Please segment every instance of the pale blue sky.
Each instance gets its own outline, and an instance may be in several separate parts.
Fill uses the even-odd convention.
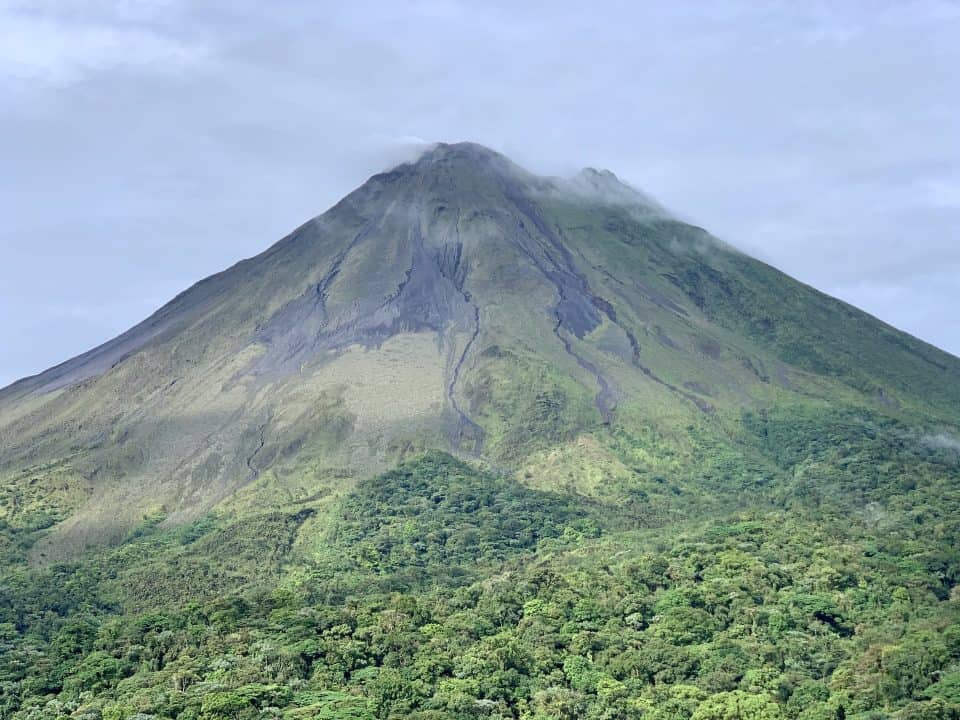
[[[536,171],[561,175],[586,165],[609,168],[683,216],[791,274],[954,353],[960,353],[960,4],[956,2],[715,2],[666,3],[294,2],[188,2],[184,0],[0,0],[0,386],[86,350],[132,325],[189,284],[265,247],[407,152],[410,138],[480,141]]]

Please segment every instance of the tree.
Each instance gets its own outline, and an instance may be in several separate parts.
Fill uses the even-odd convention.
[[[702,702],[692,716],[692,720],[781,720],[782,714],[780,707],[768,694],[750,694],[740,690],[715,694]]]

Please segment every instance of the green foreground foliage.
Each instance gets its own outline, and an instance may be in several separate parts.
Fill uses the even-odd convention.
[[[319,719],[566,718],[677,720],[836,720],[867,719],[954,720],[960,717],[960,468],[955,451],[927,445],[891,422],[813,412],[803,416],[768,413],[744,415],[740,454],[717,458],[709,475],[652,480],[673,502],[669,524],[643,509],[644,493],[606,504],[579,496],[539,491],[479,470],[441,453],[428,453],[361,484],[335,502],[246,517],[216,515],[174,529],[151,517],[121,546],[68,565],[29,568],[21,558],[47,524],[34,516],[0,528],[7,565],[0,586],[0,718],[126,719],[313,718]]]

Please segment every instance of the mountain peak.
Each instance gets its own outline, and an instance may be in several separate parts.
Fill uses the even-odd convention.
[[[507,157],[485,146],[471,142],[458,142],[456,143],[437,143],[430,146],[414,161],[399,166],[396,170],[406,169],[422,175],[439,173],[446,181],[462,179],[468,176],[505,177],[534,177]]]
[[[473,162],[488,162],[492,160],[503,160],[509,162],[505,156],[481,144],[468,141],[452,143],[437,142],[431,145],[423,152],[419,160],[432,162],[461,160]]]
[[[536,195],[550,194],[599,204],[623,206],[645,213],[666,215],[666,210],[648,195],[630,185],[608,169],[584,168],[571,178],[562,178],[543,176],[530,172],[499,152],[475,142],[464,141],[453,143],[436,143],[427,147],[417,159],[394,168],[387,176],[396,178],[396,173],[411,174],[433,178],[428,186],[449,192],[458,189],[483,195],[482,189],[517,187],[518,184],[535,191]]]

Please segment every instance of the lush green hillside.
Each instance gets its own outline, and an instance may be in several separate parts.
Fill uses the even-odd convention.
[[[4,717],[357,718],[419,717],[634,718],[955,718],[960,710],[960,617],[956,587],[960,577],[960,497],[957,453],[904,442],[897,428],[837,427],[830,446],[801,430],[782,439],[775,420],[751,421],[760,443],[774,447],[779,470],[714,516],[650,527],[644,520],[643,501],[607,507],[579,497],[528,489],[515,481],[484,474],[444,454],[430,453],[358,486],[320,518],[309,511],[274,513],[244,520],[217,515],[171,531],[149,520],[123,546],[76,563],[10,573],[4,579],[0,616]],[[874,481],[848,496],[830,490],[856,472],[855,463],[869,463]],[[667,480],[677,511],[696,508],[691,483]],[[817,482],[794,483],[798,462],[817,466]],[[858,458],[862,431],[872,434],[871,448]],[[298,528],[303,547],[289,549]]]
[[[628,718],[722,720],[960,719],[960,361],[822,294],[670,217],[608,172],[585,171],[571,181],[533,176],[483,147],[440,145],[417,161],[383,173],[260,255],[199,283],[119,339],[0,392],[0,718],[470,718]]]

